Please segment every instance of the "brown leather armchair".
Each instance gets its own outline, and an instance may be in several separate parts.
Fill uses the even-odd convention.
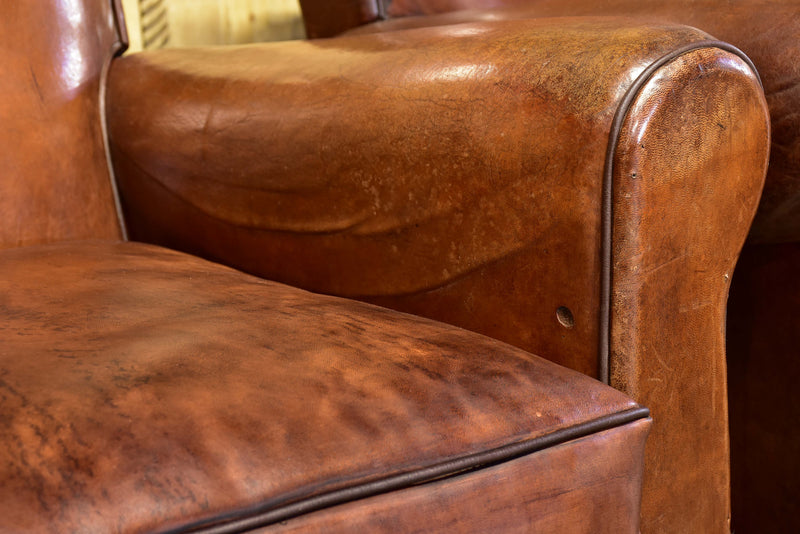
[[[491,21],[535,19],[570,16],[627,16],[648,24],[679,23],[697,27],[742,49],[753,61],[762,78],[770,110],[773,132],[770,164],[763,196],[731,287],[727,331],[733,513],[733,526],[736,532],[800,532],[800,513],[797,496],[800,492],[800,436],[791,422],[800,418],[800,398],[793,392],[800,375],[797,355],[800,342],[800,289],[795,274],[800,266],[800,210],[798,206],[800,187],[800,127],[796,110],[800,104],[800,62],[800,7],[795,0],[601,0],[392,0],[373,2],[337,2],[339,9],[350,12],[346,17],[333,17],[314,0],[304,0],[308,33],[317,36],[333,35],[352,28],[357,33]],[[659,431],[661,408],[651,402],[656,418],[655,436]],[[651,476],[647,487],[664,484],[660,477]],[[687,514],[697,505],[687,501]],[[651,512],[656,514],[661,505],[653,505]],[[693,531],[710,532],[709,527]]]
[[[721,344],[721,309],[730,270],[752,216],[763,176],[768,136],[766,108],[755,73],[740,52],[691,28],[602,20],[486,24],[299,43],[148,53],[112,59],[125,46],[119,6],[104,0],[54,0],[3,5],[0,155],[0,393],[1,407],[0,528],[10,531],[136,532],[441,531],[637,532],[644,440],[650,425],[646,409],[587,375],[605,376],[641,398],[649,398],[650,355],[667,367],[686,356],[680,331],[698,332],[712,356]],[[518,331],[552,359],[586,371],[580,374],[479,334],[352,300],[308,293],[165,248],[125,240],[126,226],[132,237],[196,252],[267,277],[324,292],[358,297],[425,314],[428,304],[451,323],[472,316],[494,335]],[[705,447],[721,433],[693,434],[674,424],[661,434]],[[648,465],[675,466],[670,447],[659,441]],[[684,389],[710,392],[709,410],[725,405],[702,378]],[[676,469],[675,481],[703,475]],[[660,494],[667,514],[676,495]],[[715,424],[701,409],[696,421]]]

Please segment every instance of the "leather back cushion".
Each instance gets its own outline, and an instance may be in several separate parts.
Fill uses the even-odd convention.
[[[92,237],[118,237],[119,231],[103,138],[101,95],[102,74],[119,43],[117,13],[110,0],[38,0],[34,2],[3,2],[0,8],[0,96],[0,237],[0,249],[44,242]]]

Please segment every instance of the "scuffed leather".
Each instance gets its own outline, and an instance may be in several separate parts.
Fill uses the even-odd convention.
[[[637,407],[626,396],[591,379],[491,339],[427,320],[355,302],[313,294],[256,278],[176,252],[140,244],[100,242],[14,249],[0,252],[0,399],[3,408],[0,420],[0,529],[11,532],[119,532],[162,531],[217,517],[223,522],[330,492],[421,469],[513,443],[518,443]],[[636,503],[637,480],[620,486],[593,466],[594,458],[571,458],[588,465],[579,472],[598,477],[627,495],[621,502]],[[612,447],[641,447],[646,425],[634,432]],[[615,465],[635,476],[640,455]],[[561,470],[549,471],[536,477],[557,477]],[[633,526],[636,516],[620,514]]]
[[[445,531],[459,508],[471,511],[473,518],[459,517],[458,531],[488,524],[521,528],[536,521],[577,531],[637,532],[643,442],[650,424],[645,410],[617,391],[519,350],[469,332],[360,303],[309,294],[172,251],[135,243],[81,242],[0,250],[0,523],[2,532],[132,532],[198,529],[239,531],[269,522],[264,514],[293,507],[295,515],[309,511],[322,497],[352,497],[373,523],[380,512],[400,511],[407,531],[429,530],[435,512],[436,527]],[[116,15],[109,2],[64,0],[57,2],[11,2],[3,6],[3,94],[2,173],[2,248],[36,242],[119,235],[105,158],[102,99],[104,67],[125,36],[115,34]],[[428,500],[426,508],[408,509],[410,493]],[[407,483],[380,496],[388,479]],[[342,508],[320,511],[332,520]],[[460,501],[441,510],[442,498]],[[481,513],[492,502],[495,513]]]
[[[708,45],[705,53],[679,55],[680,50],[707,38],[701,31],[664,24],[643,26],[618,18],[483,22],[312,42],[222,50],[186,50],[137,55],[119,62],[111,73],[109,99],[112,148],[131,230],[137,237],[225,261],[254,273],[318,291],[358,297],[482,332],[597,377],[604,333],[610,333],[611,383],[652,408],[657,417],[646,470],[645,527],[713,532],[728,527],[728,447],[722,326],[727,282],[753,216],[765,170],[769,133],[765,102],[755,75],[743,59]],[[603,177],[613,124],[627,91],[644,68],[675,53],[642,91],[642,104],[626,116],[636,132],[621,139],[613,169],[614,247],[611,262],[610,329],[601,331]],[[567,306],[575,316],[572,329],[558,323],[557,309]],[[137,95],[159,93],[161,97],[143,114]],[[641,163],[645,178],[629,180]],[[660,483],[666,473],[674,473],[670,486]]]
[[[362,298],[448,322],[506,341],[592,376],[598,376],[602,178],[611,122],[625,90],[647,65],[681,45],[703,40],[704,34],[688,28],[641,27],[615,20],[478,23],[453,31],[447,28],[301,43],[136,54],[116,61],[109,78],[109,126],[114,163],[132,236],[225,262],[263,277],[322,292]],[[556,310],[563,305],[573,311],[574,327],[566,330],[556,319]]]
[[[638,507],[639,493],[632,485],[641,477],[635,459],[644,452],[638,446],[647,430],[647,421],[640,421],[625,426],[460,477],[344,505],[258,530],[257,533],[339,533],[365,532],[380,534],[396,534],[402,532],[431,532],[433,528],[427,517],[441,518],[447,533],[527,532],[585,534],[639,534],[638,525],[629,519]],[[524,494],[536,494],[538,499],[525,499]]]
[[[121,235],[104,143],[101,91],[105,69],[113,54],[121,47],[111,2],[68,2],[53,0],[38,0],[34,2],[4,2],[0,19],[0,184],[0,249],[11,247],[73,239],[98,238],[117,238]],[[86,21],[93,21],[92,31],[88,31]]]
[[[762,79],[771,115],[772,131],[771,157],[767,179],[758,213],[750,233],[750,242],[787,242],[800,240],[800,115],[796,112],[800,107],[800,37],[800,11],[796,0],[738,0],[734,2],[719,0],[613,0],[601,2],[590,0],[393,0],[388,11],[390,15],[441,14],[431,16],[400,18],[366,26],[354,31],[359,32],[386,31],[414,27],[438,26],[485,20],[532,19],[547,17],[597,15],[630,16],[646,22],[665,22],[685,24],[699,28],[742,49],[754,62]]]
[[[684,54],[652,76],[631,105],[621,130],[614,162],[614,215],[610,358],[611,384],[652,406],[656,423],[649,445],[642,508],[642,532],[729,532],[730,516],[726,365],[724,334],[727,295],[737,257],[752,221],[768,158],[769,121],[764,98],[750,70],[734,61],[729,53],[708,49]],[[748,73],[749,83],[741,83],[743,71]]]

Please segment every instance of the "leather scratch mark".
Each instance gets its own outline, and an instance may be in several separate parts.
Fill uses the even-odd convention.
[[[32,66],[29,66],[29,69],[35,89],[40,101],[40,103],[44,104],[44,98],[41,87],[38,82],[38,80]]]
[[[671,367],[659,356],[658,351],[655,351],[655,356],[657,360],[662,367],[672,373],[673,369],[672,367]]]
[[[701,300],[695,302],[688,306],[684,305],[679,307],[679,311],[682,313],[694,311],[707,307],[711,306],[715,303],[708,301]]]
[[[643,276],[648,276],[665,267],[688,256],[688,253],[684,253],[675,257],[643,270],[639,274]]]

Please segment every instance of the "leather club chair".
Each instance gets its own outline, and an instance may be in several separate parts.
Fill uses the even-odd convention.
[[[625,395],[683,407],[682,421],[666,413],[644,469],[663,469],[667,489],[651,495],[669,516],[688,490],[702,512],[716,511],[713,495],[725,479],[724,369],[715,357],[722,349],[722,314],[730,272],[754,212],[763,179],[769,133],[765,101],[756,75],[744,55],[696,30],[678,25],[643,25],[619,19],[484,23],[294,43],[142,53],[119,58],[125,42],[120,6],[105,0],[50,0],[3,4],[0,91],[0,362],[1,436],[0,530],[37,532],[372,532],[437,531],[637,532],[648,411]],[[267,279],[432,315],[502,339],[518,330],[517,345],[536,347],[554,363],[480,334],[361,302],[306,292]],[[257,277],[176,250],[195,252],[261,276]]]
[[[762,79],[771,116],[772,130],[771,157],[763,195],[733,280],[727,312],[728,377],[730,413],[733,527],[736,532],[800,532],[800,427],[793,423],[800,420],[800,396],[794,394],[800,375],[800,282],[796,274],[800,269],[800,116],[797,112],[800,105],[800,4],[795,0],[405,0],[335,2],[349,15],[335,18],[316,0],[303,0],[309,35],[326,36],[361,26],[351,33],[382,32],[419,27],[570,16],[627,16],[648,24],[677,23],[697,27],[740,48],[752,59]],[[655,517],[661,503],[647,504],[647,494],[664,484],[663,473],[648,472],[645,481],[645,510]],[[664,414],[659,403],[644,395],[656,421],[649,448],[657,448]],[[688,404],[677,407],[678,411],[694,410]],[[686,514],[696,505],[687,500]],[[720,380],[714,380],[715,387],[724,387]],[[719,362],[713,372],[722,372]],[[722,410],[716,410],[716,416],[724,417]],[[705,527],[694,532],[712,532]]]

